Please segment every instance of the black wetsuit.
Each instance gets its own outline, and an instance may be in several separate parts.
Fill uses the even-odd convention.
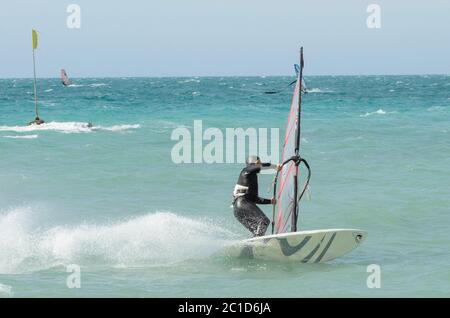
[[[271,200],[258,197],[258,183],[257,174],[261,171],[261,167],[271,167],[271,163],[263,163],[261,166],[252,164],[244,168],[240,173],[234,193],[234,200],[233,202],[234,214],[238,221],[242,224],[256,236],[263,236],[265,233],[270,223],[270,221],[261,209],[255,204],[271,204]]]
[[[45,123],[43,120],[37,117],[37,118],[29,123],[27,124],[30,125],[34,125],[32,124],[40,125]]]

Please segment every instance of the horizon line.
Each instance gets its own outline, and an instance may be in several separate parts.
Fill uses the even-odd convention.
[[[110,78],[110,79],[125,78],[223,78],[240,77],[245,78],[256,77],[260,78],[273,77],[295,77],[295,75],[292,74],[288,75],[172,75],[150,76],[143,75],[131,76],[117,76],[74,76],[68,78],[77,79],[90,79],[101,78],[105,79]],[[406,74],[401,74],[317,74],[305,75],[305,77],[354,77],[361,76],[365,77],[384,76],[450,76],[450,73],[426,73]],[[0,80],[30,79],[33,79],[33,77],[1,77],[0,75]],[[59,79],[59,76],[42,76],[40,77],[36,77],[36,79]]]

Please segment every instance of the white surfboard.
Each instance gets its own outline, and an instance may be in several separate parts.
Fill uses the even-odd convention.
[[[290,261],[302,263],[321,263],[329,261],[348,253],[361,244],[367,236],[367,232],[355,229],[327,229],[323,230],[304,231],[271,235],[249,239],[231,245],[225,248],[225,254],[232,257],[276,261]]]

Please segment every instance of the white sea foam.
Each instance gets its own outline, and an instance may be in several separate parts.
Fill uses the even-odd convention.
[[[93,126],[92,129],[94,130],[98,130],[113,131],[113,132],[129,130],[134,129],[138,129],[142,127],[138,124],[132,124],[130,125],[116,125],[108,127],[100,126]]]
[[[3,136],[3,138],[16,139],[35,139],[39,137],[38,135],[16,135],[14,136]]]
[[[13,296],[12,287],[8,285],[5,285],[0,283],[0,298],[8,298]]]
[[[307,93],[332,93],[335,91],[329,90],[323,89],[323,90],[319,88],[309,88],[305,91],[307,91]]]
[[[373,115],[384,115],[388,113],[382,109],[378,109],[377,111],[371,112],[366,112],[364,115],[360,115],[360,117],[367,117]]]
[[[91,84],[88,86],[93,87],[97,87],[108,86],[108,84],[104,83],[95,83]]]
[[[66,87],[84,87],[84,85],[80,84],[71,84]]]
[[[116,125],[108,127],[106,126],[93,126],[88,123],[80,122],[50,122],[39,125],[21,126],[0,126],[0,131],[25,132],[52,131],[64,133],[87,133],[95,131],[114,131],[114,132],[140,128],[140,124],[132,124]]]
[[[52,89],[49,89],[45,90],[45,92],[50,92],[54,90]]]
[[[62,265],[75,263],[80,265],[93,263],[118,266],[166,265],[189,259],[207,257],[213,254],[223,246],[237,239],[237,235],[210,222],[183,217],[169,212],[159,212],[143,215],[109,224],[85,224],[73,226],[59,226],[43,229],[31,208],[17,208],[0,214],[0,274],[31,272]]]
[[[92,129],[88,123],[76,122],[49,122],[40,125],[18,126],[0,126],[0,131],[28,132],[45,131],[56,131],[66,133],[71,133],[90,132]]]
[[[181,80],[183,81],[179,81],[177,82],[181,84],[186,83],[190,83],[194,82],[195,83],[200,83],[200,80],[196,78],[191,78],[193,79]]]

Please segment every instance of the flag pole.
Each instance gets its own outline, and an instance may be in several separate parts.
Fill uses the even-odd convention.
[[[39,117],[38,112],[37,94],[36,81],[36,77],[35,60],[35,50],[33,46],[33,65],[34,83],[34,93],[35,107],[35,111],[36,117]]]

